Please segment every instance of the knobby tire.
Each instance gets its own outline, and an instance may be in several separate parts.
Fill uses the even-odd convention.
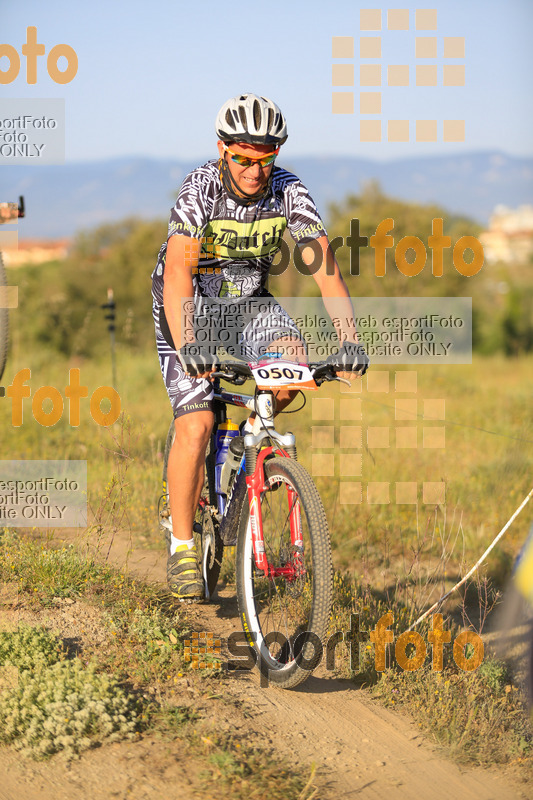
[[[265,462],[265,484],[267,488],[261,495],[261,508],[265,549],[269,563],[275,567],[283,567],[302,556],[295,553],[291,542],[289,518],[288,486],[295,491],[299,501],[302,523],[304,572],[301,578],[292,581],[282,577],[267,578],[255,565],[251,535],[249,504],[245,502],[242,510],[237,543],[236,560],[236,579],[240,618],[256,664],[267,681],[282,688],[293,688],[305,680],[320,661],[327,631],[332,599],[332,571],[331,550],[326,516],[317,490],[311,478],[301,464],[285,457],[275,457]]]
[[[0,304],[0,381],[3,375],[7,358],[9,337],[8,332],[8,309]],[[7,286],[6,272],[3,263],[2,254],[0,251],[0,290]]]

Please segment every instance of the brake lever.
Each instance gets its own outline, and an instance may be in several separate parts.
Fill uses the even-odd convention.
[[[341,382],[349,386],[351,386],[352,385],[350,381],[344,378],[341,378],[337,376],[335,376],[335,378],[333,380]]]
[[[231,380],[234,373],[229,373],[225,371],[215,370],[215,371],[211,373],[211,379],[217,378],[221,379],[228,378]]]
[[[246,381],[248,377],[240,375],[234,372],[222,371],[218,370],[211,374],[211,379],[216,378],[226,380],[232,383],[237,386],[242,386]]]

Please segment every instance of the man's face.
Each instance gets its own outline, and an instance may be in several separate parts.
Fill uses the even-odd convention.
[[[267,182],[274,163],[262,168],[257,162],[247,167],[240,166],[232,160],[231,155],[225,150],[222,141],[217,142],[220,157],[226,160],[233,180],[243,195],[255,195],[263,189]],[[254,145],[246,143],[231,142],[227,145],[233,153],[251,158],[260,158],[274,152],[276,148],[272,145]]]

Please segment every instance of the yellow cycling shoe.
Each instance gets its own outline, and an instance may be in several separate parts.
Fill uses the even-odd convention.
[[[199,600],[204,598],[204,584],[202,576],[197,563],[197,556],[195,548],[188,548],[187,545],[180,545],[174,554],[168,558],[167,565],[167,583],[171,594],[181,600]]]

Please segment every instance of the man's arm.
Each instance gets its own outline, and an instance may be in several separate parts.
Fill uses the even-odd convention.
[[[347,287],[343,279],[326,235],[315,239],[322,251],[322,257],[319,269],[314,272],[313,276],[320,290],[325,307],[335,327],[339,340],[340,346],[339,353],[335,356],[329,356],[327,360],[333,359],[335,363],[348,366],[348,371],[338,372],[339,377],[350,380],[362,375],[368,367],[368,358],[365,352],[363,345],[359,344],[353,308]],[[315,254],[311,248],[303,245],[301,249],[302,259],[306,265],[314,264]],[[357,372],[352,372],[356,364],[359,368]]]
[[[163,298],[165,313],[174,342],[177,350],[188,342],[194,342],[193,327],[193,311],[184,307],[184,303],[193,298],[194,294],[192,275],[193,268],[198,265],[201,245],[198,239],[176,234],[168,240],[165,266]],[[182,320],[182,309],[186,313]]]
[[[322,259],[320,269],[314,272],[313,277],[319,288],[327,311],[334,324],[340,343],[344,341],[357,343],[358,340],[353,308],[347,286],[343,279],[327,236],[323,235],[315,240],[322,249]],[[303,245],[301,249],[302,260],[308,265],[312,264],[315,257],[313,250]]]
[[[176,234],[168,240],[167,249],[163,295],[165,314],[179,359],[184,369],[191,375],[198,378],[208,378],[213,370],[210,366],[213,362],[203,348],[195,344],[194,327],[194,289],[192,279],[192,272],[199,262],[201,244],[198,239]],[[183,346],[190,344],[192,347],[188,349]]]

